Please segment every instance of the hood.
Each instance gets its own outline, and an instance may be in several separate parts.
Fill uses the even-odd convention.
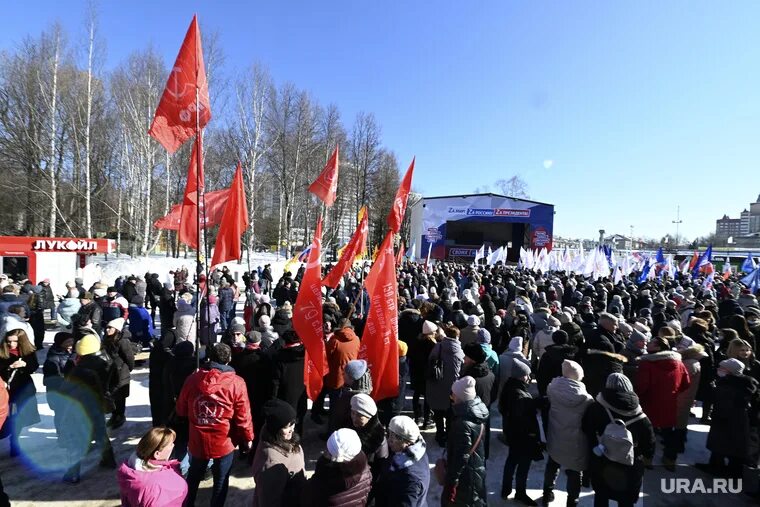
[[[526,359],[524,355],[521,351],[514,352],[510,351],[506,351],[500,355],[499,358],[500,362],[507,359],[508,358],[516,359],[521,359],[525,360]]]
[[[359,340],[353,329],[349,328],[341,328],[343,329],[336,330],[333,335],[333,339],[336,339],[341,342],[349,342],[355,340]]]
[[[611,360],[615,360],[624,363],[628,361],[626,357],[619,354],[609,352],[595,349],[589,349],[587,352],[587,356],[606,356],[606,359]]]
[[[457,416],[476,423],[483,423],[488,418],[489,414],[487,407],[482,402],[478,396],[475,399],[462,402],[452,405],[452,412]]]
[[[596,396],[596,401],[614,413],[627,417],[632,417],[637,415],[642,412],[639,402],[638,396],[632,392],[620,392],[605,388]]]
[[[661,351],[661,352],[645,354],[640,357],[640,361],[664,361],[668,360],[675,361],[681,361],[682,357],[678,352],[670,351]]]
[[[698,361],[708,356],[708,355],[705,351],[703,346],[695,343],[695,344],[688,348],[680,351],[681,356],[683,360],[696,360]]]
[[[556,377],[550,383],[547,388],[547,393],[551,400],[557,400],[564,406],[574,407],[582,404],[592,399],[588,393],[585,386],[582,382],[577,381],[564,377]]]
[[[419,462],[424,456],[426,452],[426,444],[424,438],[419,438],[417,442],[408,447],[404,451],[392,454],[390,466],[391,470],[399,470],[408,468],[416,462]]]

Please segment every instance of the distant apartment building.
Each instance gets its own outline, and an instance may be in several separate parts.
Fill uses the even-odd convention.
[[[728,217],[728,215],[724,215],[723,218],[716,220],[716,228],[715,232],[716,238],[723,239],[740,236],[741,231],[741,218],[733,219]]]

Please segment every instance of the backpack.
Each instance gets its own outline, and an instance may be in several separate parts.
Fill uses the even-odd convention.
[[[610,423],[608,423],[599,439],[600,446],[603,455],[611,461],[625,465],[630,466],[634,465],[634,448],[635,446],[631,432],[628,430],[628,426],[646,417],[643,412],[627,422],[614,418],[608,407],[604,407],[610,419]]]

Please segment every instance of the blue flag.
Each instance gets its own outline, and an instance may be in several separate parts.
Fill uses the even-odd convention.
[[[748,275],[740,281],[747,286],[753,293],[760,288],[760,267]]]
[[[657,264],[662,265],[666,264],[666,259],[664,258],[663,249],[664,248],[660,247],[657,252],[656,255],[656,260]]]
[[[637,280],[638,284],[641,284],[645,282],[651,269],[651,267],[649,259],[646,259],[645,264],[642,270],[642,272]]]
[[[692,278],[699,276],[699,271],[701,267],[711,262],[712,248],[711,243],[706,250],[706,251],[702,253],[699,257],[697,262],[694,267],[692,271]]]
[[[748,253],[748,255],[741,267],[741,271],[745,273],[751,273],[755,268],[754,262],[751,253]]]

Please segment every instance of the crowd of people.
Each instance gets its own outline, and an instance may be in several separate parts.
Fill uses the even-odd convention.
[[[174,283],[161,284],[158,275],[120,277],[112,286],[98,282],[86,290],[77,279],[57,306],[47,280],[37,285],[0,280],[0,376],[9,387],[8,415],[0,435],[10,438],[11,457],[23,452],[18,441],[23,428],[40,422],[32,374],[40,368],[36,351],[44,347],[45,311],[61,326],[41,368],[58,438],[69,459],[63,480],[73,484],[82,480],[81,461],[94,448],[100,453],[100,466],[116,469],[124,505],[194,505],[198,487],[209,469],[213,479],[211,506],[225,504],[232,465],[238,459],[251,465],[255,485],[253,505],[376,506],[425,506],[432,479],[442,485],[441,505],[487,505],[486,467],[503,467],[500,495],[526,505],[551,504],[561,470],[565,469],[567,505],[577,505],[583,488],[593,489],[594,506],[635,504],[647,469],[657,464],[673,472],[689,437],[688,422],[708,424],[709,462],[694,465],[719,478],[757,474],[760,451],[760,365],[754,354],[760,335],[760,307],[755,296],[733,276],[709,286],[686,275],[637,283],[634,275],[616,284],[606,279],[591,281],[569,272],[540,273],[506,266],[470,266],[443,262],[431,267],[406,261],[398,270],[398,328],[399,394],[393,398],[374,400],[370,366],[358,356],[369,298],[363,296],[358,271],[351,271],[336,289],[324,289],[323,332],[329,368],[322,391],[309,410],[304,379],[305,347],[291,323],[303,269],[274,281],[269,265],[235,279],[226,268],[191,281],[185,268],[174,272]],[[125,424],[131,374],[137,362],[147,360],[152,426],[125,462],[116,459],[108,434]],[[308,480],[301,438],[307,413],[326,444]],[[545,460],[542,497],[529,498],[526,481],[534,462]],[[498,440],[510,448],[503,463],[495,462],[491,450]],[[423,433],[430,430],[441,450],[430,456]],[[501,413],[502,428],[491,428],[493,410]]]

